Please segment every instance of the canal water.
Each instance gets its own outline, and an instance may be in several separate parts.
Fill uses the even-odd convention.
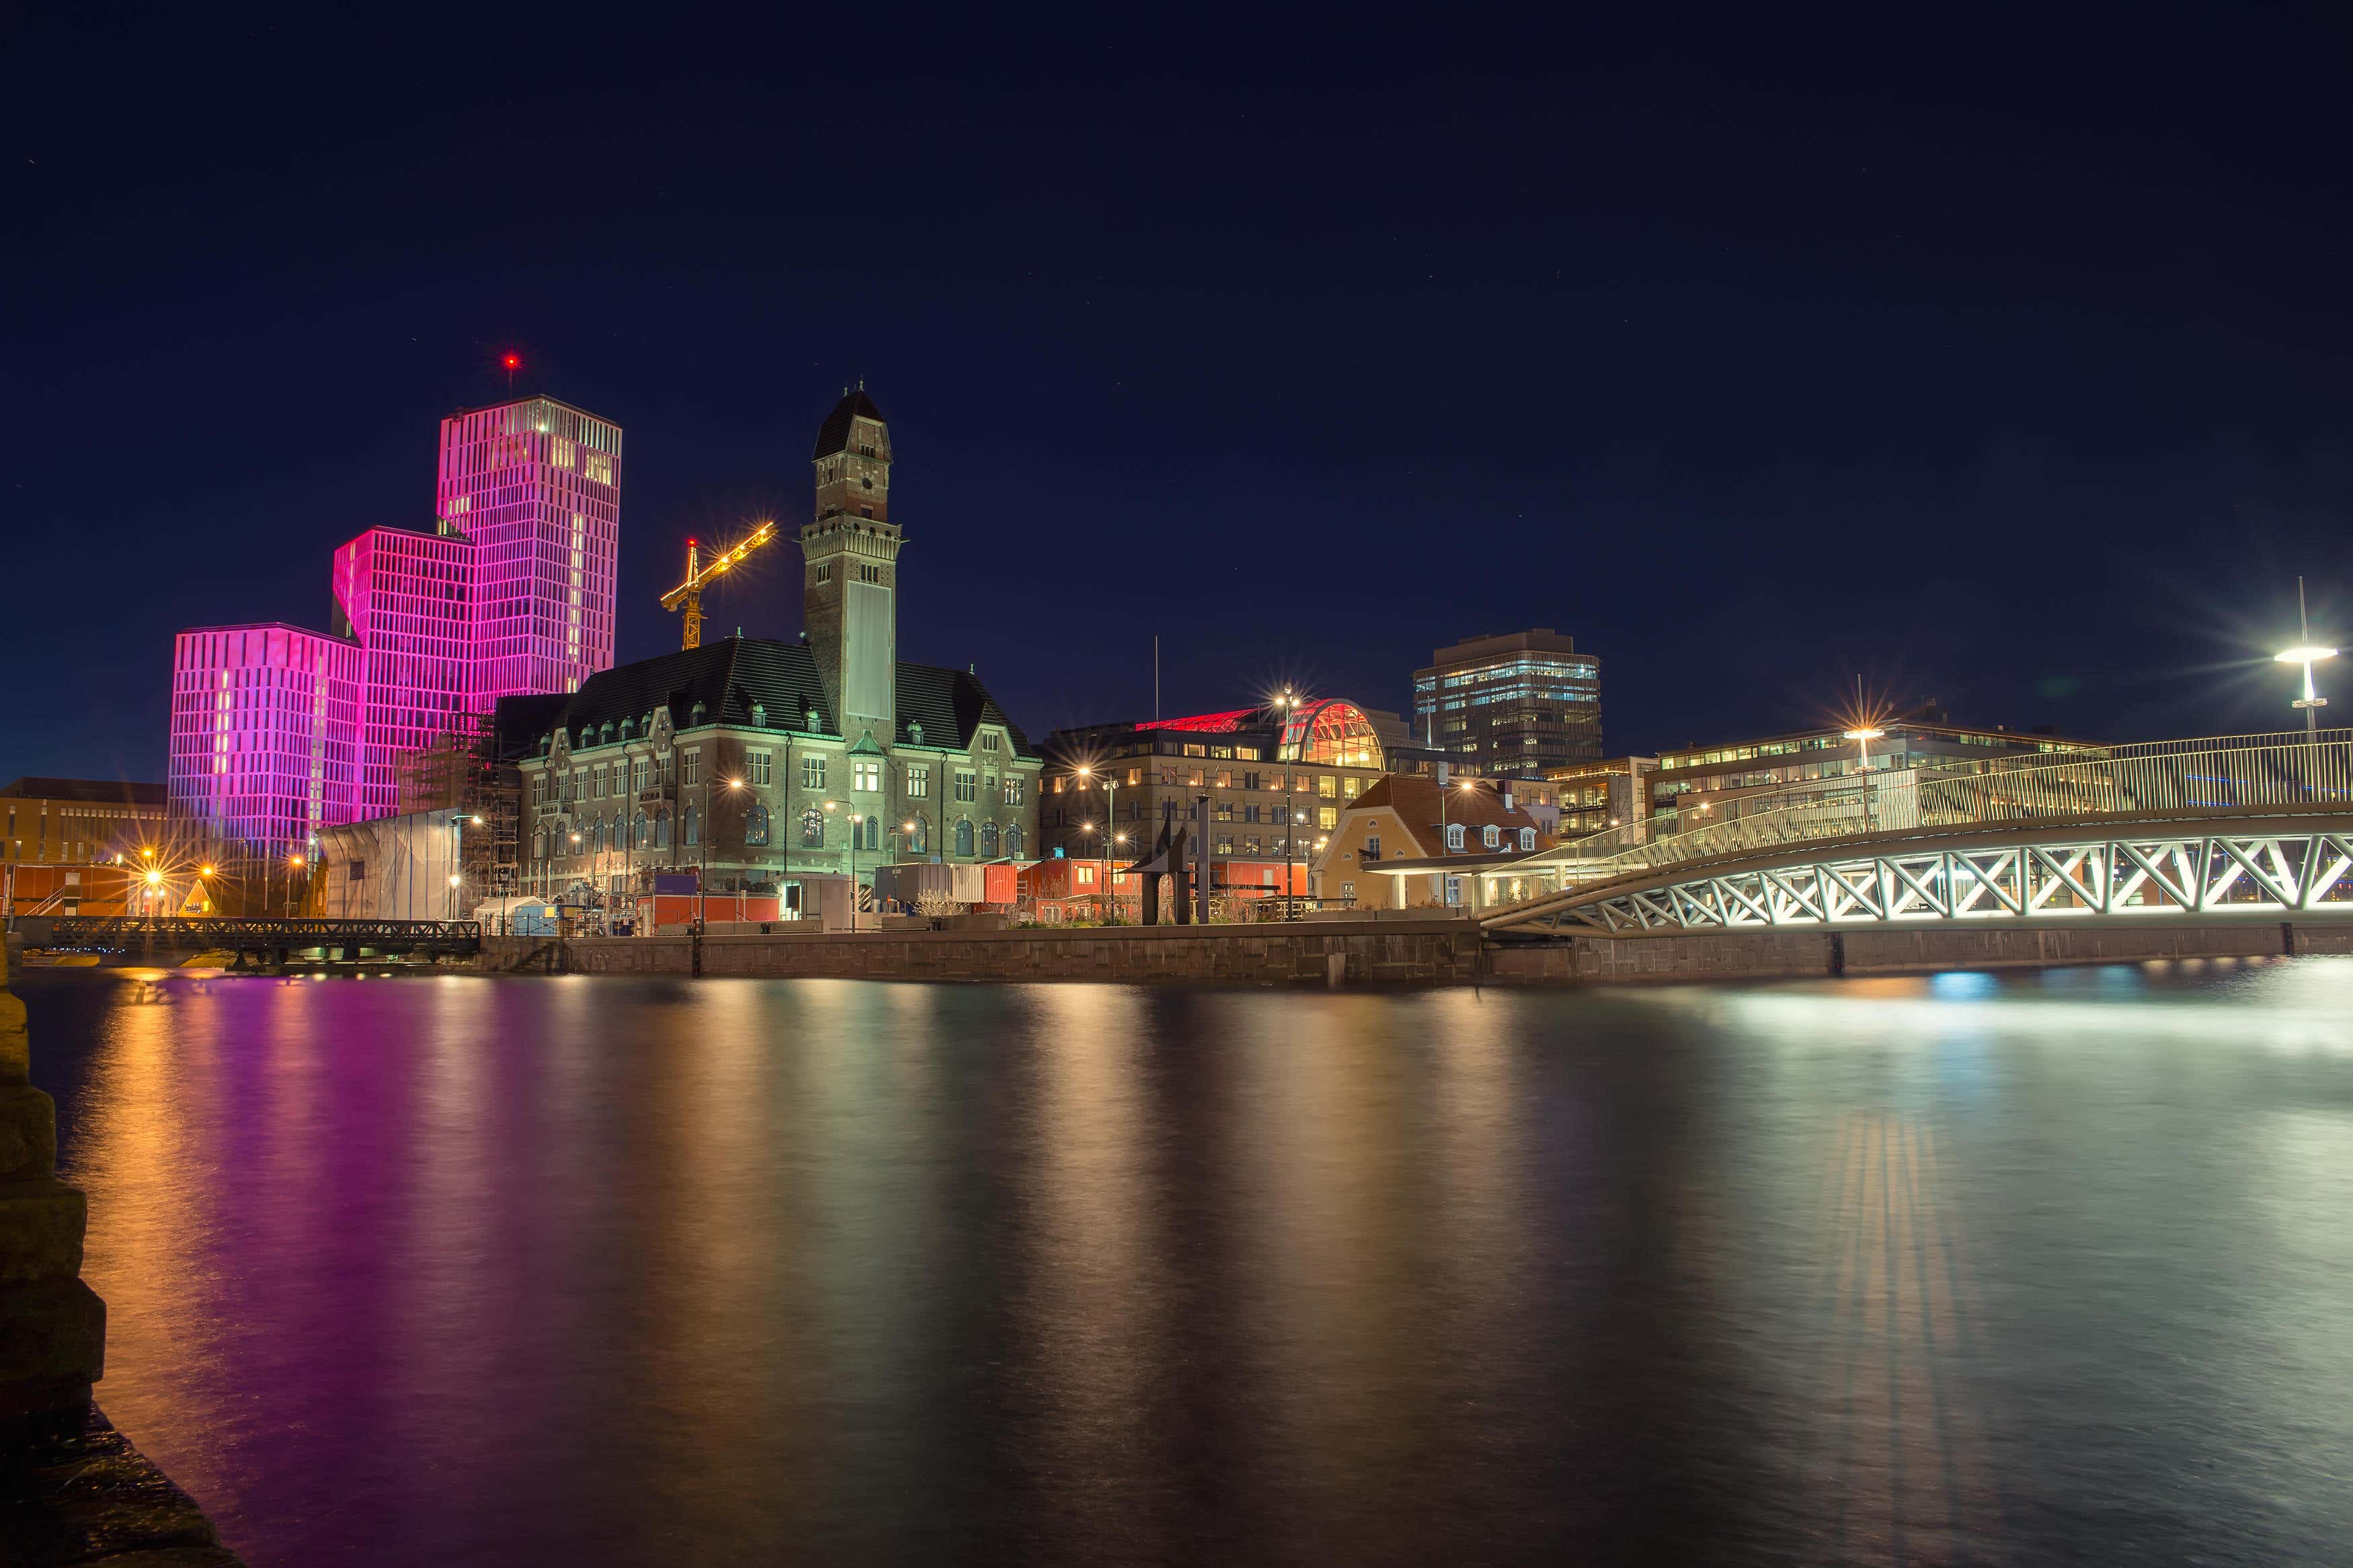
[[[2344,1563],[2353,1559],[2353,961],[2313,958],[1708,988],[1349,992],[605,979],[185,980],[82,972],[26,977],[37,1080],[59,1098],[66,1165],[93,1205],[87,1276],[111,1306],[108,1413],[204,1503],[255,1567],[352,1563],[1849,1562]]]

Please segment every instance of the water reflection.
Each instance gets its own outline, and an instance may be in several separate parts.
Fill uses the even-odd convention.
[[[27,984],[40,1078],[61,1098],[67,1165],[94,1200],[89,1277],[112,1305],[109,1411],[211,1505],[255,1564],[410,1562],[1779,1560],[2325,1562],[2353,1529],[2341,1472],[2352,1442],[2353,963],[2313,960],[1719,988],[1387,994],[459,978],[329,983],[58,973]]]

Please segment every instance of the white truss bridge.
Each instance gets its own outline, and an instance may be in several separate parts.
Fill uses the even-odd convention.
[[[1626,936],[1707,931],[2015,921],[2353,920],[2353,732],[2332,731],[2329,738],[2250,737],[2117,749],[2110,757],[2026,767],[1998,761],[1905,777],[1766,802],[1679,832],[1623,831],[1557,847],[1511,868],[1541,890],[1481,917],[1487,932],[1523,939],[1578,933]]]

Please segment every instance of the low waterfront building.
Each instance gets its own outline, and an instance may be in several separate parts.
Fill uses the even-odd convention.
[[[1434,752],[1458,770],[1489,775],[1535,779],[1570,763],[1599,760],[1603,755],[1598,658],[1577,651],[1574,638],[1546,627],[1510,634],[1475,637],[1434,652],[1432,665],[1414,673],[1413,732],[1422,750]]]
[[[164,913],[165,890],[143,882],[144,869],[160,864],[183,881],[178,867],[185,858],[167,834],[165,787],[157,784],[20,776],[0,792],[0,912],[110,915],[143,910]]]
[[[1651,816],[1704,816],[1742,808],[1751,797],[1855,792],[1867,767],[1876,790],[1891,778],[1916,771],[2002,759],[2046,758],[2053,763],[2105,756],[2106,746],[2042,731],[1962,726],[1948,722],[1932,701],[1905,717],[1882,721],[1867,737],[1841,723],[1712,746],[1693,745],[1662,752],[1646,782]]]
[[[1556,841],[1533,811],[1514,796],[1518,781],[1459,778],[1442,785],[1435,778],[1394,773],[1374,783],[1345,809],[1314,866],[1314,892],[1318,898],[1366,909],[1482,908],[1515,896],[1504,874],[1514,861],[1553,847]]]
[[[1189,819],[1198,803],[1208,804],[1212,889],[1252,895],[1307,889],[1309,864],[1345,808],[1386,773],[1384,746],[1367,710],[1345,699],[1296,700],[1253,708],[1167,719],[1127,721],[1059,730],[1040,742],[1046,763],[1040,835],[1046,855],[1134,860],[1150,852],[1163,826]]]

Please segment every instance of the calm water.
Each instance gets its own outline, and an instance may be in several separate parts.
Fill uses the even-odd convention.
[[[60,1098],[67,1162],[94,1205],[87,1274],[113,1311],[104,1405],[213,1512],[253,1564],[1596,1561],[2284,1563],[2353,1561],[2353,962],[2319,959],[1729,988],[1381,994],[609,980],[186,981],[56,973],[26,980],[38,1080]]]

